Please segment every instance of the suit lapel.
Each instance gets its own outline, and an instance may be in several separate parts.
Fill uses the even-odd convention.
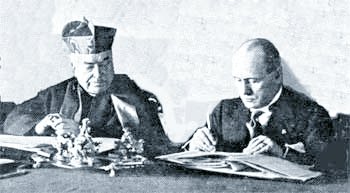
[[[247,136],[248,138],[248,142],[250,137],[249,134],[249,132],[246,126],[246,123],[249,122],[250,118],[250,113],[248,109],[246,108],[245,107],[241,101],[239,108],[240,110],[238,112],[236,111],[238,117],[238,121],[236,121],[237,125],[236,124],[236,128],[238,128],[238,132],[240,135],[241,139],[245,139],[245,143],[247,143]]]
[[[265,134],[275,141],[281,145],[284,145],[285,141],[286,143],[290,137],[287,136],[294,135],[295,133],[294,131],[297,124],[295,120],[296,115],[295,114],[290,104],[290,100],[289,91],[284,88],[283,89],[282,94],[279,100],[274,104],[270,107],[270,109],[272,113],[272,115],[264,132]]]

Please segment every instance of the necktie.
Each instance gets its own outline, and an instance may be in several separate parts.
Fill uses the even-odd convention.
[[[263,112],[261,111],[254,111],[251,113],[250,120],[247,124],[247,127],[251,136],[251,138],[253,138],[259,135],[263,134],[263,129],[261,125],[258,120],[259,116],[263,114]]]

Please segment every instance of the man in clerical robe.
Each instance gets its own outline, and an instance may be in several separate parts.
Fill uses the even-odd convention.
[[[65,25],[62,34],[63,39],[70,51],[70,60],[74,73],[73,77],[41,91],[35,97],[20,104],[9,114],[6,120],[4,128],[4,133],[19,135],[42,135],[47,136],[54,135],[75,134],[79,133],[79,126],[84,118],[90,118],[91,137],[111,137],[120,138],[123,133],[123,128],[128,128],[136,139],[144,139],[145,155],[150,156],[158,155],[167,152],[170,143],[163,129],[160,121],[158,115],[160,104],[152,93],[143,90],[137,86],[135,82],[126,75],[114,73],[112,53],[112,46],[116,29],[102,26],[96,26],[86,20],[84,21],[73,21]]]

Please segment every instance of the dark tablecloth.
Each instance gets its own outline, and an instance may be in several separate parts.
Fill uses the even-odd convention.
[[[117,172],[117,176],[111,177],[105,172],[101,170],[73,169],[49,168],[29,169],[29,173],[23,175],[0,180],[0,192],[28,192],[32,193],[37,192],[160,192],[164,193],[177,192],[272,192],[349,192],[349,182],[347,176],[323,176],[306,182],[284,181],[276,181],[256,179],[231,175],[219,174],[193,170],[186,169],[161,162],[153,162],[142,168],[125,169]]]

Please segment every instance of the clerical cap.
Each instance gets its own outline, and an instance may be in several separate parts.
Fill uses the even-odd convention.
[[[84,21],[72,21],[65,25],[62,32],[62,37],[64,41],[67,45],[71,53],[78,54],[95,54],[106,51],[111,49],[116,31],[116,29],[108,27],[100,26],[95,26],[84,18]]]

